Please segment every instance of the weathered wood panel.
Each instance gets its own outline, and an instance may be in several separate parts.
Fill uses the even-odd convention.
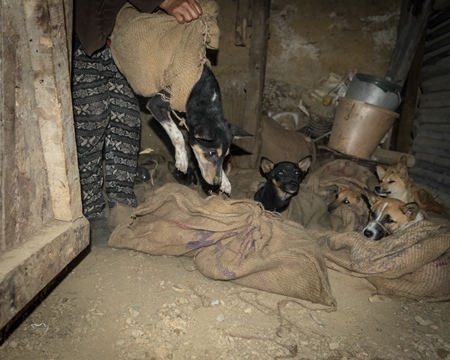
[[[246,152],[251,154],[253,150],[253,155],[246,155],[240,156],[236,161],[240,167],[247,168],[257,168],[259,159],[257,154],[254,148],[257,143],[257,130],[259,129],[262,112],[262,106],[265,76],[269,30],[270,10],[270,0],[253,0],[249,2],[252,12],[252,19],[251,40],[249,52],[249,81],[247,85],[246,101],[244,117],[242,123],[235,123],[256,137],[236,141],[234,142]]]
[[[80,212],[79,199],[80,187],[75,185],[78,181],[78,171],[76,150],[72,112],[69,62],[64,8],[61,2],[50,0],[43,0],[33,2],[25,1],[26,31],[30,44],[29,48],[34,76],[34,86],[36,102],[36,111],[39,117],[39,125],[43,145],[45,164],[48,171],[49,187],[52,199],[52,206],[56,219],[69,221],[82,216]]]
[[[8,32],[2,34],[3,55],[2,62],[2,84],[4,96],[4,110],[1,117],[3,124],[3,152],[7,155],[2,166],[3,174],[1,184],[2,202],[3,212],[2,237],[0,241],[0,252],[10,249],[25,241],[28,235],[32,234],[53,218],[50,194],[48,192],[48,183],[39,128],[39,124],[34,93],[34,82],[29,51],[29,39],[25,31],[25,15],[23,7],[19,1],[3,5],[3,23]]]
[[[450,118],[450,107],[445,107],[447,108],[435,108],[425,109],[419,108],[419,110],[417,114],[417,119],[419,123],[420,124],[424,123],[435,124],[448,123],[448,119]]]
[[[430,14],[432,10],[433,0],[425,0],[417,4],[421,7],[417,12],[413,13],[414,7],[410,6],[410,0],[403,0],[402,5],[401,21],[399,22],[397,40],[386,77],[391,79],[391,81],[401,86],[403,86],[405,82],[424,29],[427,27],[429,14]]]
[[[0,92],[2,100],[0,118],[0,166],[0,205],[1,209],[0,226],[0,329],[6,326],[60,271],[89,244],[89,224],[82,214],[70,87],[70,53],[72,26],[72,2],[68,0],[2,1],[1,5],[0,21],[2,25],[1,50],[1,73]]]

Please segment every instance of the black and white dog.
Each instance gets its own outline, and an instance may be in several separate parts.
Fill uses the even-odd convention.
[[[207,183],[214,186],[220,186],[220,191],[231,194],[231,185],[223,169],[223,163],[230,150],[230,146],[234,138],[253,136],[244,130],[229,123],[224,116],[220,89],[219,84],[211,69],[205,64],[200,78],[191,91],[187,101],[186,110],[186,120],[181,122],[188,129],[188,140],[199,166],[202,176]],[[177,125],[173,120],[172,116],[179,117],[171,110],[169,102],[170,96],[166,91],[162,91],[147,101],[147,108],[166,131],[175,149],[175,167],[183,173],[187,173],[189,161],[183,136]]]

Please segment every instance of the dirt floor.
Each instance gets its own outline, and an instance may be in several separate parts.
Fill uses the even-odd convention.
[[[368,281],[329,270],[331,288],[338,305],[336,311],[326,312],[314,304],[239,286],[230,282],[210,280],[198,272],[190,258],[148,255],[143,253],[101,246],[87,249],[65,273],[20,320],[0,347],[0,360],[141,359],[288,359],[450,359],[450,303],[428,303],[377,295],[375,289]],[[368,1],[365,7],[352,0],[336,2],[322,0],[304,1],[304,8],[298,9],[298,1],[273,1],[267,84],[278,88],[278,97],[271,102],[275,110],[292,110],[303,90],[331,71],[343,74],[348,68],[357,68],[379,75],[386,69],[395,34],[398,1]],[[245,80],[246,48],[231,49],[236,1],[220,0],[224,16],[221,20],[224,49],[219,57],[218,79],[229,82]],[[157,134],[148,131],[148,122],[144,119],[143,147],[154,147],[160,140]],[[277,58],[283,60],[283,66],[277,66]],[[286,40],[289,35],[293,39],[288,47]]]
[[[365,280],[329,271],[331,287],[338,304],[337,312],[316,311],[313,304],[298,302],[294,299],[241,287],[228,282],[210,280],[197,272],[191,259],[161,256],[157,257],[137,252],[103,247],[94,247],[81,259],[79,263],[15,330],[0,348],[0,358],[4,360],[103,359],[256,359],[450,359],[450,303],[424,303],[375,295],[375,288]]]

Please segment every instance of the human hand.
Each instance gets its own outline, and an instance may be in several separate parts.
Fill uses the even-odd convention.
[[[202,13],[202,9],[196,0],[165,0],[159,7],[169,14],[175,17],[177,21],[181,24],[189,22],[198,18]]]

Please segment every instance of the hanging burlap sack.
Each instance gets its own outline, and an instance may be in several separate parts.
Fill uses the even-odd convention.
[[[296,223],[282,220],[279,216],[265,211],[253,200],[225,200],[218,196],[204,199],[195,191],[180,184],[167,184],[155,191],[148,201],[137,209],[127,223],[117,227],[111,236],[109,246],[130,249],[156,255],[192,256],[200,272],[207,277],[219,280],[229,280],[241,285],[270,292],[302,299],[332,307],[336,306],[328,280],[326,266],[320,250],[315,240],[311,238],[302,226]]]
[[[192,89],[200,77],[205,63],[209,65],[206,55],[206,48],[218,49],[218,44],[220,32],[217,23],[218,6],[215,1],[200,1],[204,13],[200,18],[186,24],[179,24],[174,17],[161,12],[152,14],[142,13],[130,4],[125,4],[117,16],[114,29],[111,35],[111,53],[118,68],[123,74],[137,94],[147,97],[152,97],[163,89],[171,93],[170,104],[172,109],[178,111],[185,112],[187,99]]]

